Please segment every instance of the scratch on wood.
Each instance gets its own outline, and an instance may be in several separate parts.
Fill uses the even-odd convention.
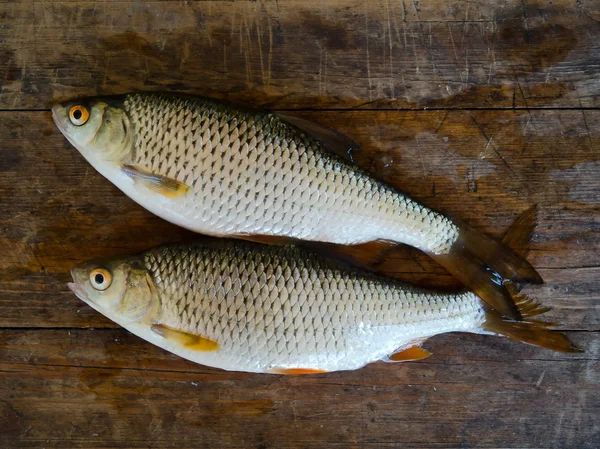
[[[251,72],[250,61],[251,43],[250,32],[245,9],[243,7],[240,3],[240,11],[241,15],[240,26],[239,33],[240,31],[240,51],[244,56],[247,82],[251,82]]]
[[[267,82],[264,64],[262,47],[261,16],[261,11],[259,7],[256,13],[256,26],[257,44],[259,55],[259,59],[261,75],[261,79],[263,84],[267,84]]]
[[[270,85],[271,81],[272,66],[273,48],[273,27],[269,16],[267,13],[267,21],[269,37],[268,63],[267,70],[267,77],[268,81],[267,85]]]
[[[318,46],[320,50],[319,55],[319,80],[318,85],[319,91],[319,95],[323,95],[323,83],[322,79],[323,75],[323,54],[324,50],[323,49],[318,42],[317,45]]]
[[[476,121],[474,117],[471,117],[472,121],[479,130],[481,134],[486,140],[494,152],[500,159],[507,169],[512,173],[515,178],[518,178],[516,174],[512,168],[510,166],[505,159],[491,142],[491,138],[488,137],[483,129],[483,127]]]
[[[394,75],[393,68],[393,41],[391,24],[389,6],[389,2],[390,1],[386,0],[385,5],[385,11],[387,27],[388,28],[389,50],[390,76],[389,74],[390,96],[391,99],[395,99]],[[386,34],[384,30],[384,40]]]
[[[369,90],[368,88],[369,101],[372,101],[372,87],[371,68],[370,64],[369,43],[369,33],[368,10],[368,0],[365,0],[364,7],[365,5],[365,29],[366,51],[367,75]]]
[[[4,404],[5,406],[20,418],[23,418],[23,414],[8,402],[2,399],[0,399],[0,403]]]
[[[413,5],[417,19],[420,20],[418,4],[417,6],[417,0],[411,0],[411,2]]]
[[[529,30],[528,21],[525,9],[524,1],[522,0],[520,0],[521,10],[525,28],[527,30]]]
[[[415,139],[417,146],[420,160],[423,173],[423,177],[426,177],[426,172],[423,158],[422,149],[420,143],[420,139],[418,135],[414,137],[416,138]]]
[[[452,29],[451,28],[449,23],[448,26],[448,31],[454,54],[455,61],[459,74],[462,83],[464,84],[464,81],[461,70],[459,69],[459,65],[460,66],[457,52],[453,37]]]
[[[324,89],[323,87],[324,93],[327,93],[327,84],[328,64],[328,53],[326,48],[324,51],[324,59],[325,63],[324,74]]]
[[[542,382],[546,372],[546,370],[544,370],[540,376],[537,382],[536,383],[536,387],[538,387],[539,388]]]

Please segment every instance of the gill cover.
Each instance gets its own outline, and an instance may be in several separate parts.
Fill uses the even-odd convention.
[[[125,110],[123,97],[107,97],[105,98],[92,98],[80,99],[57,104],[52,109],[53,117],[57,126],[69,141],[73,145],[88,159],[97,161],[128,162],[131,158],[134,138],[131,123]]]
[[[134,266],[121,267],[128,273],[125,290],[116,311],[124,317],[133,322],[142,320],[146,316],[156,312],[158,304],[158,297],[151,277],[145,269],[141,269]]]

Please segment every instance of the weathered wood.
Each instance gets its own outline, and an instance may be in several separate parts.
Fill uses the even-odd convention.
[[[404,364],[375,364],[358,371],[304,377],[259,375],[225,372],[192,364],[150,345],[122,330],[5,330],[0,332],[0,423],[4,447],[37,447],[200,448],[314,448],[397,447],[420,448],[539,448],[543,447],[598,448],[600,390],[598,386],[598,333],[578,332],[569,335],[590,349],[586,354],[565,356],[496,338],[479,336],[467,343],[461,334],[437,337],[426,344],[435,354],[424,361]]]
[[[363,148],[352,155],[355,161],[422,202],[501,237],[517,215],[534,203],[540,206],[540,221],[529,258],[545,279],[546,285],[527,287],[527,294],[555,308],[551,316],[571,329],[598,330],[598,275],[600,271],[599,197],[600,111],[433,111],[429,112],[351,111],[304,113],[300,115],[333,126],[353,137]],[[136,205],[94,170],[54,127],[48,112],[0,113],[0,139],[9,151],[1,151],[0,207],[4,212],[0,219],[0,270],[0,326],[109,326],[113,325],[75,298],[66,287],[72,265],[90,258],[132,254],[159,244],[196,238],[194,234],[160,220]],[[384,272],[421,285],[441,287],[458,286],[441,268],[415,250],[398,248],[378,266]]]
[[[243,448],[399,447],[426,448],[600,448],[599,408],[600,252],[600,108],[600,8],[597,2],[576,0],[432,1],[128,1],[23,1],[0,2],[0,447]],[[529,257],[546,284],[526,287],[525,293],[554,309],[546,317],[564,323],[569,337],[587,352],[568,356],[499,338],[466,334],[441,335],[425,343],[434,355],[423,361],[396,365],[374,364],[358,371],[303,377],[256,375],[221,371],[193,364],[134,337],[82,303],[66,287],[72,265],[89,258],[132,254],[159,244],[196,239],[196,235],[162,221],[132,202],[87,164],[56,129],[47,110],[53,101],[75,96],[120,93],[135,90],[165,90],[207,94],[252,105],[295,110],[294,114],[337,128],[357,141],[363,149],[351,154],[356,163],[423,202],[500,238],[520,212],[537,203],[541,214]],[[426,286],[453,289],[461,287],[429,258],[410,248],[397,248],[380,259],[371,246],[346,250],[390,275]]]
[[[415,1],[242,1],[163,2],[101,1],[34,2],[24,1],[3,2],[0,11],[0,109],[47,108],[50,102],[66,97],[147,89],[166,89],[208,94],[245,102],[285,108],[407,108],[472,107],[476,108],[599,107],[600,82],[597,77],[600,54],[600,10],[595,1],[557,0],[550,2],[512,0],[500,3],[490,0],[473,2]]]

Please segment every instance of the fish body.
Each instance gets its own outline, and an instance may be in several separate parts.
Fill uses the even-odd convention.
[[[359,272],[303,248],[291,246],[281,247],[216,239],[193,244],[168,246],[150,250],[139,256],[119,260],[85,263],[72,270],[73,282],[70,286],[77,296],[106,316],[146,340],[194,362],[227,370],[267,373],[310,373],[357,369],[374,361],[385,359],[404,349],[416,346],[431,336],[446,332],[507,333],[487,326],[491,316],[501,318],[473,293],[442,294],[414,288],[392,280]]]
[[[110,104],[121,111],[127,138],[106,157],[98,157],[100,152],[81,150],[91,164],[133,199],[154,213],[174,223],[194,231],[213,236],[242,235],[274,235],[306,240],[344,244],[356,244],[382,239],[406,243],[429,252],[447,253],[458,235],[458,229],[448,218],[420,205],[396,190],[375,180],[362,170],[323,148],[319,141],[303,133],[274,113],[238,109],[208,99],[160,94],[132,94],[111,100]],[[187,187],[181,195],[167,195],[144,182],[134,169],[140,173],[151,174],[176,181]]]
[[[271,236],[289,239],[350,245],[379,240],[408,244],[428,253],[494,308],[515,319],[522,318],[501,283],[502,278],[520,282],[541,282],[541,278],[527,262],[508,248],[418,203],[392,187],[378,181],[361,169],[339,156],[340,144],[317,125],[267,112],[246,110],[204,98],[166,94],[137,93],[115,97],[81,100],[55,105],[53,109],[54,120],[67,138],[97,170],[134,200],[155,214],[182,227],[207,235],[240,237]],[[337,146],[338,153],[328,149]]]

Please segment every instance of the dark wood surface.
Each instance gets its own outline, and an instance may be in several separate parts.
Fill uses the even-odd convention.
[[[595,1],[560,1],[457,2],[396,1],[244,2],[114,1],[0,2],[0,447],[238,448],[403,447],[426,448],[596,448],[600,446],[599,329],[600,259],[600,8]],[[134,337],[82,303],[66,287],[72,265],[91,257],[131,254],[161,243],[195,239],[194,235],[154,217],[127,198],[86,163],[55,128],[48,107],[53,101],[75,96],[126,92],[132,90],[167,90],[197,93],[283,110],[337,128],[357,141],[363,149],[353,154],[355,162],[423,202],[500,238],[519,213],[538,203],[541,217],[528,258],[546,280],[544,285],[526,287],[526,293],[554,309],[549,314],[586,353],[563,355],[498,338],[457,333],[435,337],[424,345],[435,355],[423,361],[393,365],[378,363],[357,371],[300,377],[225,372],[192,364]],[[386,273],[421,285],[454,288],[458,285],[444,270],[413,249],[398,248],[377,266]]]

